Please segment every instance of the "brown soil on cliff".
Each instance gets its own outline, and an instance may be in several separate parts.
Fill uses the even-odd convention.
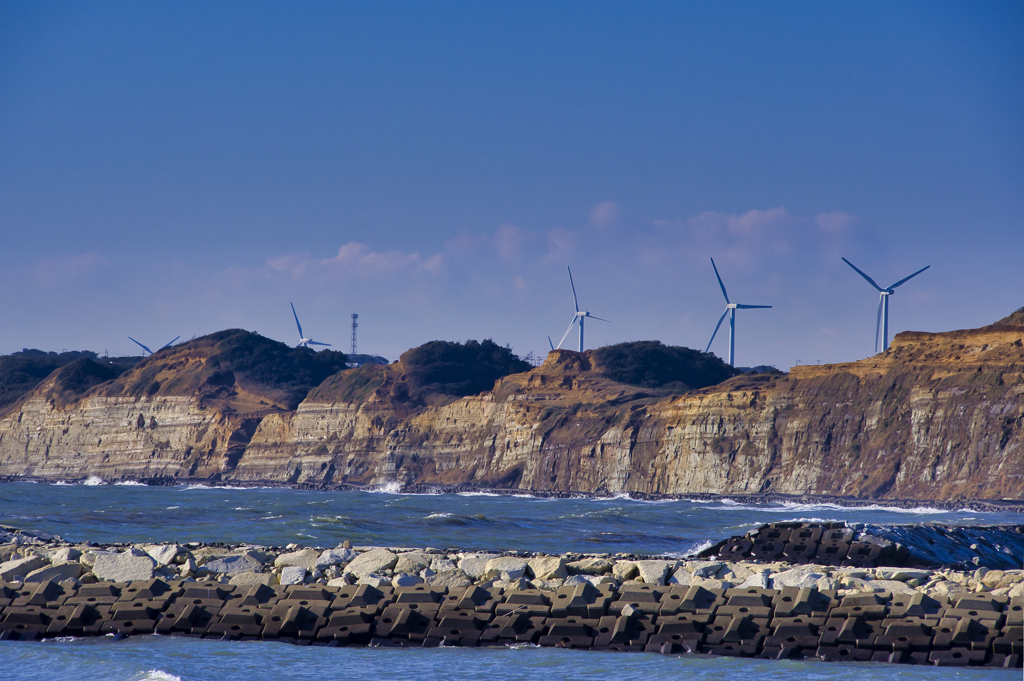
[[[1024,326],[1024,307],[1017,310],[1006,317],[999,320],[993,325],[1000,326],[1004,325],[1011,326]]]
[[[295,348],[244,330],[234,329],[214,333],[155,353],[115,380],[93,389],[87,394],[110,397],[196,396],[201,405],[227,413],[233,412],[246,413],[273,410],[294,410],[314,386],[346,367],[344,353],[329,351],[315,352],[306,348]]]

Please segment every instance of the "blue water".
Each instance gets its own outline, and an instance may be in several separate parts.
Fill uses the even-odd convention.
[[[280,546],[293,542],[305,545],[333,546],[347,539],[355,544],[442,548],[593,552],[684,555],[699,547],[768,522],[815,519],[880,524],[935,522],[947,524],[1013,524],[1023,520],[1018,513],[949,512],[932,509],[855,509],[826,505],[743,505],[720,501],[705,503],[681,500],[648,502],[620,498],[548,499],[486,495],[406,495],[389,493],[304,491],[284,488],[238,489],[229,488],[59,485],[12,483],[0,485],[0,523],[60,535],[70,541],[91,541],[103,543],[165,541],[243,542]]]
[[[819,661],[765,661],[695,655],[671,656],[643,653],[608,653],[527,647],[512,649],[395,649],[299,647],[275,642],[228,642],[149,636],[115,642],[108,639],[84,639],[62,642],[0,643],[0,665],[5,677],[28,681],[105,681],[176,680],[251,681],[255,679],[429,679],[476,680],[515,679],[547,681],[562,679],[593,679],[627,681],[757,679],[788,681],[861,680],[946,680],[1020,679],[1020,670],[986,669],[955,669],[873,663],[831,663]]]
[[[850,509],[827,505],[739,505],[729,502],[698,503],[690,501],[643,502],[626,499],[552,499],[475,495],[407,495],[388,493],[306,491],[280,488],[251,489],[0,483],[0,524],[58,534],[69,540],[102,542],[193,541],[240,543],[334,545],[348,538],[355,544],[445,548],[685,554],[713,540],[740,533],[766,522],[816,519],[881,524],[928,522],[969,525],[1020,523],[1020,514],[885,509]],[[686,655],[675,657],[532,648],[506,649],[419,649],[307,648],[272,642],[239,643],[149,636],[118,641],[102,638],[61,641],[0,643],[0,679],[58,680],[186,680],[249,681],[287,678],[474,679],[612,679],[654,681],[662,679],[777,679],[781,681],[815,681],[819,679],[935,679],[1020,679],[1020,670],[984,669],[946,669],[870,663],[829,663],[818,661],[768,661]]]

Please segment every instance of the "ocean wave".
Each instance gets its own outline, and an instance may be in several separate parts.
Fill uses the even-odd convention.
[[[165,509],[166,510],[171,510],[178,509],[181,507],[179,506],[170,506]]]
[[[97,476],[90,476],[80,484],[87,486],[99,486],[107,484],[103,479]]]
[[[709,548],[714,545],[714,542],[710,540],[705,540],[705,541],[694,544],[686,550],[677,554],[668,554],[674,557],[681,558],[692,557],[704,550]]]
[[[283,515],[272,515],[268,516],[255,519],[260,521],[267,520],[278,519],[283,518]]]
[[[52,485],[57,486],[70,486],[73,484],[69,482],[63,480],[59,480],[57,481],[52,483]]]
[[[446,518],[454,516],[456,514],[449,512],[437,512],[435,513],[431,513],[423,519],[429,519]]]
[[[879,511],[908,514],[925,514],[929,515],[967,512],[971,511],[961,510],[953,511],[946,509],[924,506],[905,508],[875,504],[863,506],[847,506],[830,503],[813,503],[809,504],[791,503],[783,503],[782,508],[787,511],[797,510],[816,511],[824,510],[833,511],[848,511],[852,510],[863,511]]]
[[[181,677],[162,670],[153,669],[143,673],[139,678],[138,676],[138,681],[182,681]]]
[[[394,481],[392,482],[387,482],[375,487],[364,490],[369,493],[386,494],[402,494],[400,482]]]
[[[148,486],[144,483],[132,480],[126,480],[122,481],[114,482],[114,485],[119,486],[137,486],[144,487]]]

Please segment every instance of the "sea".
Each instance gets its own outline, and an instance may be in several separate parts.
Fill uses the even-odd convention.
[[[851,508],[830,504],[741,504],[725,500],[703,501],[679,500],[645,501],[616,497],[545,498],[480,493],[407,495],[391,485],[372,491],[313,491],[284,488],[242,488],[196,485],[168,487],[105,483],[93,478],[84,484],[0,483],[0,524],[60,536],[67,540],[103,543],[152,542],[211,542],[332,547],[347,539],[357,546],[426,547],[472,551],[505,550],[688,556],[722,539],[772,521],[842,521],[867,524],[937,523],[946,525],[1019,524],[1023,516],[1017,513],[874,506]],[[691,655],[670,656],[642,653],[609,653],[520,646],[500,649],[393,649],[301,647],[277,642],[226,642],[145,635],[117,641],[107,638],[55,639],[38,642],[0,642],[0,679],[78,680],[246,680],[303,677],[322,679],[376,678],[529,679],[765,679],[812,681],[819,679],[1021,679],[1020,670],[939,668],[875,663],[830,663],[819,661],[771,661]]]

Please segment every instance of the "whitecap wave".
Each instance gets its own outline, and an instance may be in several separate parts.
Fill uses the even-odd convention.
[[[478,491],[474,491],[472,492],[460,492],[456,493],[457,496],[470,497],[497,497],[508,496],[492,492]]]
[[[70,486],[73,484],[67,481],[60,480],[53,483],[51,483],[55,486]]]
[[[779,512],[786,511],[792,512],[793,510],[812,511],[881,511],[895,513],[933,515],[966,512],[971,512],[967,510],[950,511],[952,510],[925,506],[906,508],[876,504],[861,506],[847,506],[831,503],[812,503],[808,504],[792,503],[783,503]],[[764,510],[776,510],[769,507]]]
[[[454,516],[454,513],[448,512],[435,512],[437,513],[432,513],[425,517],[425,519],[444,518],[450,517]]]
[[[113,483],[117,486],[140,486],[144,487],[147,486],[146,484],[138,481],[130,480],[117,481],[119,482]]]
[[[162,670],[153,669],[146,672],[137,679],[140,681],[182,681],[181,677]]]
[[[685,558],[692,557],[713,546],[715,544],[710,540],[706,540],[702,542],[696,543],[684,551],[675,553],[671,553],[665,554],[675,558]]]
[[[103,479],[97,476],[88,476],[81,484],[88,486],[99,486],[107,484]]]
[[[170,506],[165,508],[167,509],[165,510],[171,510],[178,509],[181,507],[179,506]]]
[[[401,485],[396,480],[391,482],[387,482],[375,487],[364,490],[369,493],[396,494],[401,494]]]

